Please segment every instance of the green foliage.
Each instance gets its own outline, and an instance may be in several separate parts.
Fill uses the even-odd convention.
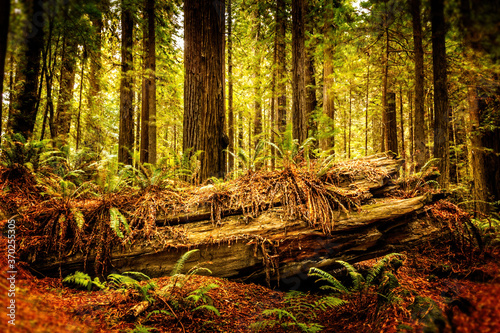
[[[43,154],[49,154],[51,150],[49,147],[50,140],[45,140],[39,141],[35,140],[27,141],[21,133],[17,133],[7,137],[0,143],[0,165],[8,168],[12,168],[16,165],[20,165],[24,166],[34,173],[40,168]]]
[[[261,315],[272,318],[263,320],[251,324],[250,328],[258,332],[278,325],[284,328],[297,328],[304,332],[320,332],[324,327],[316,323],[310,322],[316,315],[316,311],[325,311],[332,308],[343,306],[346,302],[333,296],[324,297],[317,301],[310,303],[307,299],[306,295],[297,291],[293,291],[285,294],[284,308],[277,308],[264,310]]]
[[[150,278],[146,275],[142,273],[138,272],[126,272],[122,274],[112,274],[108,275],[109,284],[115,288],[134,289],[138,292],[142,300],[151,303],[155,301],[154,297],[148,292],[157,288],[156,284],[150,281],[149,282]],[[136,277],[142,280],[149,281],[148,283],[144,285],[144,286],[140,284],[138,280],[131,277],[132,276]]]
[[[67,276],[63,279],[63,283],[76,286],[85,288],[90,291],[91,290],[95,287],[95,288],[100,289],[104,289],[106,285],[105,283],[101,283],[98,277],[95,277],[92,281],[92,279],[88,274],[78,271],[76,271],[76,272]]]
[[[115,232],[117,236],[123,239],[124,235],[122,231],[122,225],[123,227],[127,233],[130,233],[130,228],[128,224],[127,220],[123,214],[115,207],[111,207],[109,210],[110,218],[110,225],[111,229]]]
[[[472,222],[476,227],[478,229],[485,246],[489,246],[495,248],[500,247],[500,219],[491,216],[483,218],[479,219],[472,219]]]
[[[316,277],[320,278],[315,282],[322,281],[328,284],[320,287],[321,289],[330,290],[336,293],[346,294],[354,291],[358,292],[367,291],[370,286],[376,286],[378,291],[378,295],[389,302],[396,300],[392,292],[400,284],[393,272],[397,271],[403,262],[404,255],[396,253],[386,254],[382,259],[369,269],[365,277],[352,265],[344,261],[335,261],[345,267],[351,279],[352,287],[349,289],[334,277],[328,273],[314,267],[311,268],[308,275],[312,277]]]
[[[191,292],[186,298],[187,300],[191,301],[193,305],[197,305],[199,302],[203,304],[196,306],[192,311],[206,310],[212,312],[218,316],[220,316],[219,310],[212,305],[213,301],[211,297],[206,293],[211,290],[219,287],[217,284],[212,283],[203,286]]]

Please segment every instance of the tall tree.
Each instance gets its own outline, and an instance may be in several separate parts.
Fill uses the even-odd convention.
[[[17,133],[21,133],[26,138],[31,138],[33,133],[36,117],[36,106],[38,97],[39,77],[41,66],[41,54],[44,43],[44,28],[45,23],[44,8],[44,0],[25,0],[24,3],[27,13],[26,30],[27,31],[25,47],[22,57],[18,64],[18,68],[19,76],[16,81],[21,85],[15,88],[18,92],[14,107],[9,121],[12,132]]]
[[[279,132],[284,132],[286,128],[286,107],[287,103],[286,94],[286,46],[285,42],[286,30],[286,23],[285,0],[277,0],[276,13],[276,48],[277,70],[277,92],[278,96],[277,101],[277,123]]]
[[[144,53],[144,68],[142,105],[141,120],[141,142],[140,157],[141,163],[147,162],[152,164],[156,164],[156,147],[157,143],[156,126],[156,82],[155,78],[156,64],[156,55],[155,10],[155,0],[144,0],[144,6],[145,10],[146,22],[144,29],[143,45]]]
[[[415,97],[414,112],[414,134],[413,142],[415,154],[415,170],[418,171],[425,163],[426,149],[425,140],[426,142],[424,114],[424,53],[422,41],[421,7],[421,0],[410,0],[410,9],[412,17],[414,49],[414,82]]]
[[[229,142],[227,150],[234,153],[235,149],[234,140],[235,142],[234,127],[234,120],[233,97],[233,63],[232,56],[233,58],[232,25],[232,0],[228,0],[227,17],[227,31],[228,69],[228,126],[227,124],[228,132],[228,138]],[[228,169],[233,171],[234,167],[234,157],[232,154],[228,154]]]
[[[472,191],[476,213],[488,213],[494,207],[488,203],[500,200],[500,119],[498,73],[481,70],[479,74],[468,67],[467,75],[470,128],[469,133],[471,140],[471,165],[473,180],[473,186]],[[472,64],[478,65],[477,61],[482,61],[489,56],[494,59],[498,59],[498,44],[492,43],[498,35],[499,29],[497,23],[500,19],[500,15],[496,9],[496,3],[485,1],[481,2],[477,1],[461,0],[461,26],[466,47],[466,58]]]
[[[313,114],[317,106],[316,91],[316,83],[314,63],[314,45],[309,45],[305,47],[304,66],[305,101],[305,115],[308,125],[308,137],[317,137],[317,123],[314,119]],[[305,5],[305,30],[310,35],[314,34],[314,18],[312,10],[312,4],[308,2]]]
[[[0,3],[0,8],[3,8],[0,14],[0,21],[3,22],[0,26],[0,138],[2,134],[3,104],[3,89],[5,61],[6,57],[7,49],[7,41],[9,24],[10,12],[10,0],[2,0]]]
[[[445,39],[446,29],[444,15],[444,0],[431,0],[432,47],[433,63],[434,101],[434,144],[433,153],[435,158],[439,158],[440,182],[443,187],[447,187],[449,179],[449,111],[447,73],[447,65]]]
[[[321,144],[323,150],[330,150],[334,151],[335,142],[333,133],[334,129],[335,110],[334,97],[332,89],[334,84],[334,80],[333,76],[334,72],[333,59],[333,51],[334,53],[332,36],[334,32],[335,27],[332,20],[334,16],[333,12],[334,8],[340,6],[337,0],[327,1],[325,5],[323,34],[325,39],[323,75],[323,113],[328,117],[329,129],[330,134],[328,136]]]
[[[55,132],[56,136],[55,138],[59,146],[67,144],[67,140],[70,130],[73,113],[72,103],[73,99],[73,90],[75,82],[77,50],[77,45],[72,35],[66,35],[64,39],[62,59],[61,64],[60,85],[58,102],[56,110]]]
[[[186,0],[184,4],[184,56],[185,76],[184,89],[183,150],[187,153],[189,149],[202,150],[199,178],[202,181],[210,177],[224,177],[225,169],[225,160],[223,151],[227,146],[227,139],[224,134],[224,61],[225,7],[224,2],[207,0]]]
[[[131,4],[128,0],[122,0],[121,5],[121,26],[122,30],[121,51],[121,69],[120,92],[120,106],[119,137],[118,161],[128,165],[132,164],[132,153],[134,137],[133,132],[134,127],[133,92],[132,76],[130,72],[133,70],[133,55],[132,51],[133,43],[133,24],[134,26]]]
[[[305,0],[292,0],[292,19],[293,23],[292,34],[292,56],[293,66],[292,70],[293,76],[292,84],[293,88],[292,94],[293,100],[292,107],[293,129],[293,138],[297,140],[300,144],[307,139],[308,120],[305,113],[305,103],[306,99],[305,94],[305,23],[304,19],[305,11]]]

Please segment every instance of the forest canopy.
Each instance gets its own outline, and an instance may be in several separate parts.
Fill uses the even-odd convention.
[[[340,160],[390,151],[404,158],[403,175],[417,172],[431,160],[440,172],[439,185],[451,190],[464,201],[473,201],[476,212],[498,208],[500,173],[499,150],[499,87],[498,83],[500,51],[499,15],[494,1],[458,0],[381,0],[359,1],[329,0],[286,0],[266,1],[244,0],[211,1],[95,0],[83,2],[71,0],[27,0],[11,2],[3,0],[0,35],[1,95],[0,131],[4,153],[9,142],[37,142],[60,151],[79,168],[94,161],[109,161],[109,167],[148,165],[152,168],[175,170],[185,179],[199,184],[211,178],[230,179],[249,170],[282,168],[288,159],[320,159],[329,157]]]

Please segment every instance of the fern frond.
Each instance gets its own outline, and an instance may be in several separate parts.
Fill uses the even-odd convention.
[[[151,316],[153,315],[157,315],[174,316],[170,311],[164,310],[155,310],[150,312],[149,312],[147,316],[146,315],[146,320]]]
[[[350,276],[353,283],[353,288],[354,290],[358,290],[360,289],[362,284],[365,280],[362,275],[358,272],[356,268],[350,264],[344,261],[335,261],[340,264],[346,268]]]
[[[333,308],[342,306],[348,303],[347,301],[332,296],[328,296],[322,298],[314,303],[315,307],[317,307],[324,311],[328,308]]]
[[[205,304],[203,304],[193,309],[192,312],[194,312],[200,310],[206,310],[210,311],[214,313],[218,316],[220,316],[220,311],[219,313],[218,309],[211,305]]]
[[[316,277],[320,278],[315,282],[321,281],[325,281],[331,285],[329,286],[323,286],[322,289],[331,289],[337,291],[341,293],[348,293],[348,290],[343,284],[330,274],[322,270],[315,267],[311,267],[309,271],[308,276]]]
[[[85,223],[85,220],[83,214],[80,209],[79,209],[75,207],[71,207],[70,210],[76,223],[79,230],[81,230]]]
[[[110,225],[111,229],[115,231],[116,235],[121,238],[124,238],[124,234],[121,230],[121,226],[122,224],[128,234],[130,232],[130,228],[125,217],[116,207],[112,207],[109,209],[110,217]]]
[[[98,277],[95,277],[93,281],[90,276],[88,274],[78,271],[76,271],[76,272],[67,276],[63,279],[63,283],[73,284],[74,285],[85,288],[90,291],[91,290],[93,286],[95,286],[100,289],[104,289],[105,287],[105,283],[101,283]]]
[[[371,285],[377,277],[379,277],[381,273],[386,267],[390,260],[395,257],[402,256],[402,254],[396,253],[390,253],[385,256],[376,264],[371,268],[367,275],[366,281],[368,285]]]
[[[172,270],[170,274],[170,276],[173,276],[179,274],[182,270],[183,269],[186,262],[192,254],[193,254],[199,251],[199,249],[193,249],[183,254],[179,260],[177,261]]]
[[[426,171],[435,164],[439,162],[440,160],[440,158],[433,158],[429,160],[421,167],[421,169],[419,171],[420,174],[425,174]]]

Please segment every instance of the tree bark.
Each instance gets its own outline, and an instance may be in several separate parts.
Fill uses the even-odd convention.
[[[72,105],[73,99],[73,90],[75,82],[76,69],[77,46],[71,36],[66,36],[63,47],[63,51],[61,65],[60,85],[58,102],[56,110],[56,120],[55,125],[56,131],[56,135],[55,139],[58,146],[63,146],[67,144],[67,142],[71,126],[71,121],[73,117],[73,109]]]
[[[293,64],[292,73],[293,78],[292,82],[293,86],[293,102],[292,107],[293,129],[293,138],[297,140],[300,146],[307,138],[308,119],[306,118],[305,109],[305,103],[306,99],[305,94],[305,28],[304,23],[305,5],[304,0],[292,0],[292,19],[293,23],[292,34],[292,56]]]
[[[314,112],[317,106],[316,89],[316,83],[314,63],[314,47],[310,45],[309,47],[305,48],[304,63],[304,73],[305,95],[305,115],[307,122],[307,134],[306,138],[311,137],[317,138],[318,127],[315,119],[314,118]],[[310,35],[314,34],[314,27],[313,18],[310,13],[310,4],[306,3],[305,6],[305,31],[306,29]]]
[[[235,137],[234,124],[233,93],[233,62],[232,57],[233,53],[232,30],[232,0],[228,0],[227,17],[227,35],[228,63],[228,123],[227,127],[229,140],[228,151],[235,153]],[[234,162],[234,156],[228,153],[228,170],[230,171],[234,170],[235,165]]]
[[[133,129],[134,129],[133,92],[132,76],[131,72],[133,69],[133,55],[132,51],[133,43],[133,17],[131,11],[131,3],[126,0],[122,0],[121,5],[122,12],[121,16],[122,32],[121,52],[122,62],[120,88],[120,112],[119,135],[118,162],[128,165],[132,165],[132,153],[134,140]]]
[[[254,54],[255,58],[254,69],[254,107],[253,140],[254,138],[253,146],[255,147],[260,139],[263,129],[262,118],[262,93],[261,70],[261,62],[262,62],[260,46],[261,38],[261,30],[260,13],[257,7],[255,14],[255,43]]]
[[[285,0],[277,0],[276,17],[276,40],[277,74],[277,90],[278,96],[277,100],[278,108],[277,122],[278,126],[278,131],[282,133],[286,130],[286,107],[287,103],[286,94],[286,46],[285,41],[286,31]]]
[[[2,8],[2,12],[0,14],[0,21],[3,22],[0,26],[0,138],[2,135],[2,129],[3,121],[2,123],[3,115],[3,92],[4,82],[5,64],[8,42],[7,44],[8,36],[9,21],[10,15],[10,0],[2,0],[0,3],[0,8]]]
[[[414,149],[415,163],[414,170],[418,172],[425,163],[426,157],[426,143],[424,109],[424,60],[423,58],[424,54],[422,42],[421,7],[421,0],[410,0],[413,28],[414,52],[415,76],[414,78],[415,82],[414,86],[415,92],[414,119]]]
[[[141,138],[141,151],[142,153],[145,149],[147,153],[142,163],[147,162],[151,164],[156,164],[157,129],[156,120],[156,81],[155,77],[156,65],[155,40],[156,42],[155,25],[155,4],[154,0],[145,0],[144,4],[147,18],[147,32],[144,39],[145,53],[145,73],[143,89],[143,115],[141,119],[142,130],[146,132]]]
[[[387,150],[392,152],[398,155],[398,146],[397,131],[396,96],[396,92],[387,92],[387,112],[386,117],[387,123],[386,129],[387,135],[386,134],[387,141],[386,139],[387,145]]]
[[[227,139],[224,141],[224,124],[225,120],[224,103],[224,42],[225,24],[224,19],[225,7],[224,2],[215,2],[208,0],[186,0],[184,6],[185,60],[184,109],[183,149],[186,153],[190,148],[203,151],[201,158],[201,167],[199,176],[201,182],[211,177],[223,178],[225,173],[225,159],[222,152],[227,146]]]
[[[447,64],[445,40],[446,30],[444,16],[444,4],[443,0],[431,0],[432,45],[433,65],[434,97],[434,146],[433,153],[435,158],[439,158],[438,166],[441,174],[439,181],[442,187],[447,188],[449,180],[449,111],[447,75]]]
[[[21,86],[15,89],[20,92],[17,96],[10,123],[12,132],[22,134],[26,139],[31,138],[33,133],[36,119],[36,106],[38,97],[37,95],[39,83],[40,66],[42,49],[44,44],[44,33],[43,28],[45,24],[45,19],[43,13],[44,0],[25,0],[24,3],[26,8],[28,20],[26,21],[28,33],[26,37],[26,48],[19,64],[19,77],[17,81]]]

